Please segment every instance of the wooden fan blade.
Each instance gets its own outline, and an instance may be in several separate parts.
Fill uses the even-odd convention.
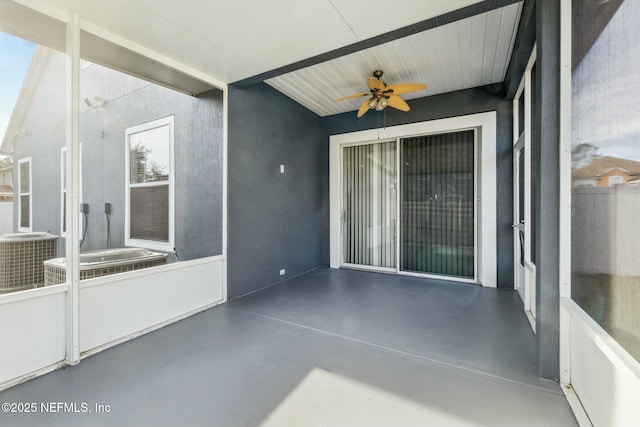
[[[425,89],[428,87],[424,84],[408,83],[402,83],[400,84],[394,84],[387,86],[385,92],[392,91],[391,94],[395,95],[399,95],[408,93]]]
[[[361,105],[358,111],[357,116],[359,118],[363,116],[370,108],[369,105],[370,99],[366,99]]]
[[[350,99],[359,97],[366,96],[370,95],[370,93],[360,93],[362,94],[357,94],[351,95],[337,99],[334,100],[334,102]]]
[[[410,110],[410,108],[408,104],[400,97],[396,95],[391,95],[388,99],[388,105],[392,107],[405,112]]]
[[[372,77],[368,77],[368,87],[373,90],[385,90],[386,87],[385,84],[376,78]]]

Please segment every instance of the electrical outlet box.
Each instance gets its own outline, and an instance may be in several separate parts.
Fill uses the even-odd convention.
[[[285,168],[283,164],[281,164],[280,167],[280,173],[283,174],[285,173]]]
[[[110,214],[111,212],[111,203],[106,202],[104,208],[104,213],[106,214]]]
[[[88,214],[89,212],[89,204],[85,203],[81,203],[80,206],[80,212],[84,214]]]
[[[285,269],[281,269],[280,271],[280,275],[285,275],[285,271],[286,273]]]

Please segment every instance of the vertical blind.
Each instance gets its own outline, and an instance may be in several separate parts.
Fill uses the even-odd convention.
[[[395,268],[396,252],[395,230],[396,226],[396,142],[392,141],[359,146],[345,147],[343,153],[343,262],[358,265]]]
[[[474,130],[401,139],[401,269],[406,271],[473,278],[475,274],[474,191]]]

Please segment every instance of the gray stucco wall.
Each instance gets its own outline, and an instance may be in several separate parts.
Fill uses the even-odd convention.
[[[249,293],[321,265],[321,245],[328,235],[324,226],[328,209],[328,150],[327,141],[318,116],[265,84],[260,84],[241,89],[229,88],[228,193],[229,240],[228,245],[228,295],[230,299]],[[280,174],[280,165],[284,165],[285,173]],[[286,275],[279,274],[280,269],[286,269]]]
[[[231,87],[229,91],[229,173],[228,177],[229,237],[228,293],[230,299],[258,290],[321,265],[329,265],[329,190],[328,135],[374,128],[383,120],[382,114],[368,114],[361,119],[350,113],[321,118],[265,84],[259,84],[240,89]],[[279,173],[279,164],[285,164],[285,175]],[[286,276],[278,275],[281,268],[286,268]]]
[[[95,95],[106,101],[104,107],[90,108],[81,101],[80,132],[82,159],[82,201],[89,204],[88,227],[82,251],[107,247],[107,223],[104,208],[105,201],[111,203],[111,247],[124,247],[125,195],[125,129],[140,124],[171,115],[175,117],[174,141],[175,181],[175,246],[182,260],[222,254],[223,126],[223,110],[222,91],[214,90],[198,97],[189,96],[93,64],[81,71],[81,100],[87,98],[96,104]],[[22,126],[28,132],[15,143],[14,160],[32,156],[33,204],[33,231],[51,231],[60,236],[61,210],[60,182],[61,176],[60,148],[65,145],[64,89],[64,55],[52,51],[49,58]],[[60,239],[60,254],[64,252],[64,239]]]
[[[328,135],[350,132],[378,127],[380,123],[391,126],[492,111],[497,111],[496,177],[497,185],[497,264],[498,286],[502,288],[513,288],[513,250],[512,211],[513,207],[512,135],[512,102],[505,100],[502,94],[496,91],[494,86],[477,88],[410,100],[411,111],[403,112],[389,108],[385,110],[384,120],[381,119],[381,113],[375,114],[368,113],[360,119],[356,118],[355,111],[323,118],[323,124]],[[328,264],[328,242],[323,245],[323,264]],[[328,240],[328,225],[325,232]]]

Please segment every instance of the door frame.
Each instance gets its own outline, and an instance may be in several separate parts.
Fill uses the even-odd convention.
[[[524,304],[524,311],[534,333],[536,332],[536,266],[532,260],[531,246],[532,230],[532,197],[531,186],[532,178],[531,159],[532,99],[532,70],[536,62],[536,46],[535,43],[519,86],[513,99],[513,139],[514,161],[516,157],[516,149],[524,148],[524,226],[524,274],[523,293],[518,292]],[[514,284],[516,284],[519,266],[516,258],[517,254],[517,247],[516,232],[520,226],[517,222],[516,214],[518,207],[517,198],[519,189],[517,185],[516,167],[514,163],[514,183],[513,194],[514,198],[513,215],[514,239]],[[524,121],[523,132],[519,134],[519,101],[524,95]]]
[[[524,220],[519,219],[524,217],[524,212],[520,212],[520,197],[525,195],[520,193],[520,160],[524,152],[524,136],[522,133],[514,145],[513,150],[513,218],[512,222],[513,234],[514,262],[514,287],[523,302],[525,298],[525,270],[524,251],[525,245],[524,241],[521,242],[521,232],[523,237],[525,232]],[[514,132],[517,132],[517,128],[514,128]],[[523,183],[523,189],[527,186]],[[522,258],[522,264],[519,262]]]
[[[496,219],[497,203],[496,180],[496,111],[491,111],[463,116],[342,134],[330,136],[329,159],[330,177],[330,268],[338,268],[342,267],[342,238],[341,234],[342,224],[342,190],[341,185],[342,171],[341,160],[342,146],[416,136],[453,132],[477,128],[477,182],[478,193],[476,202],[477,208],[477,281],[485,287],[497,287],[497,234]],[[437,277],[449,280],[455,279],[444,276]]]

